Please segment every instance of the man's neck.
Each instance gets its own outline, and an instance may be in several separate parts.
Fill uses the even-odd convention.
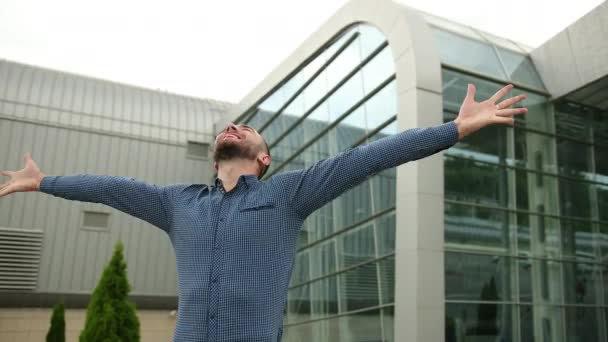
[[[257,175],[258,167],[255,160],[244,160],[240,159],[236,160],[221,161],[218,165],[218,177],[222,182],[225,191],[228,192],[232,190],[236,185],[240,176],[243,175]]]

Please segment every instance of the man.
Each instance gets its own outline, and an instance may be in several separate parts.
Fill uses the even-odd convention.
[[[149,185],[131,178],[93,175],[45,176],[26,152],[25,168],[17,172],[0,171],[2,175],[9,176],[10,180],[0,186],[0,196],[22,191],[39,191],[68,199],[106,204],[155,225],[167,233],[175,249],[179,282],[179,304],[175,341],[248,341],[272,342],[281,340],[283,311],[293,263],[296,240],[303,221],[315,210],[378,171],[425,157],[450,147],[460,139],[490,124],[512,124],[514,115],[528,112],[525,108],[509,108],[524,99],[525,95],[513,97],[496,104],[513,86],[508,85],[484,102],[474,102],[475,87],[471,84],[458,116],[454,121],[431,128],[409,130],[341,153],[334,157],[320,161],[308,169],[280,173],[263,182],[259,179],[272,162],[265,140],[249,126],[229,124],[217,137],[215,143],[215,165],[218,175],[213,185],[183,184],[164,186]]]

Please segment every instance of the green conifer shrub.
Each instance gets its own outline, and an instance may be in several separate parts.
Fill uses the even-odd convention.
[[[123,244],[118,241],[112,258],[104,270],[100,280],[92,295],[87,311],[85,326],[80,336],[80,342],[125,342],[140,341],[140,327],[134,303],[128,301],[128,293],[130,289],[126,272],[126,263],[123,256]]]

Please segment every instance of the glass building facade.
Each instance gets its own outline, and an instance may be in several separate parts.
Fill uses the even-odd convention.
[[[608,324],[608,158],[604,153],[608,144],[608,116],[596,109],[563,100],[552,101],[525,49],[516,43],[427,15],[441,60],[444,121],[455,119],[469,83],[477,85],[477,99],[487,99],[507,82],[516,85],[511,94],[528,93],[523,105],[530,109],[526,116],[518,117],[514,126],[492,126],[466,138],[444,153],[445,211],[445,341],[606,341]],[[391,168],[371,177],[309,216],[300,234],[286,308],[284,341],[394,341],[395,271],[395,233],[397,228],[395,219],[396,171]],[[354,146],[367,143],[398,132],[396,76],[391,48],[383,34],[370,24],[356,24],[344,30],[236,121],[255,127],[267,139],[274,160],[266,178],[278,172],[308,167],[317,161]]]

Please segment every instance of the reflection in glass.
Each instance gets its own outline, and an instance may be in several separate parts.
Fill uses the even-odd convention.
[[[476,99],[485,99],[490,97],[496,93],[504,85],[486,80],[462,74],[450,70],[442,69],[443,89],[443,105],[446,110],[457,113],[467,92],[467,87],[469,83],[474,83],[476,86]]]
[[[560,178],[559,181],[559,187],[560,209],[562,215],[572,217],[590,218],[592,206],[591,187],[590,183],[574,181],[568,179]]]
[[[379,296],[377,272],[378,263],[369,263],[340,274],[340,288],[339,290],[341,307],[339,311],[343,312],[350,311],[375,306],[379,304]]]
[[[560,222],[562,234],[562,251],[564,256],[569,257],[575,257],[579,259],[586,259],[590,260],[594,258],[593,233],[593,227],[591,222],[587,221],[561,219]]]
[[[505,211],[451,203],[445,203],[445,240],[447,242],[465,245],[471,247],[475,246],[500,248],[506,246],[508,237],[508,217]]]
[[[543,84],[532,62],[528,56],[514,52],[510,50],[497,47],[497,50],[506,69],[510,80],[540,89],[544,89]]]
[[[459,253],[453,252],[445,252],[445,276],[446,300],[498,301],[510,300],[509,290],[510,268],[510,260],[504,257],[487,255]]]
[[[445,195],[446,199],[464,202],[480,204],[490,206],[507,207],[508,197],[514,195],[507,190],[507,174],[505,168],[498,166],[481,162],[476,162],[475,160],[452,156],[450,152],[444,154],[445,190]]]
[[[511,326],[511,305],[491,303],[487,304],[446,303],[446,341],[513,341]]]
[[[599,329],[597,313],[598,309],[593,307],[566,307],[566,311],[567,341],[599,341],[598,331]]]
[[[381,298],[381,304],[390,304],[395,302],[395,260],[394,256],[393,256],[383,259],[378,262],[380,282]]]
[[[467,38],[456,34],[438,29],[434,29],[434,34],[442,63],[460,67],[492,76],[501,79],[507,79],[503,69],[492,46],[484,42]]]
[[[596,293],[600,286],[601,270],[596,264],[592,264],[576,262],[563,262],[564,276],[564,286],[565,296],[564,300],[566,304],[596,304],[597,300]]]

